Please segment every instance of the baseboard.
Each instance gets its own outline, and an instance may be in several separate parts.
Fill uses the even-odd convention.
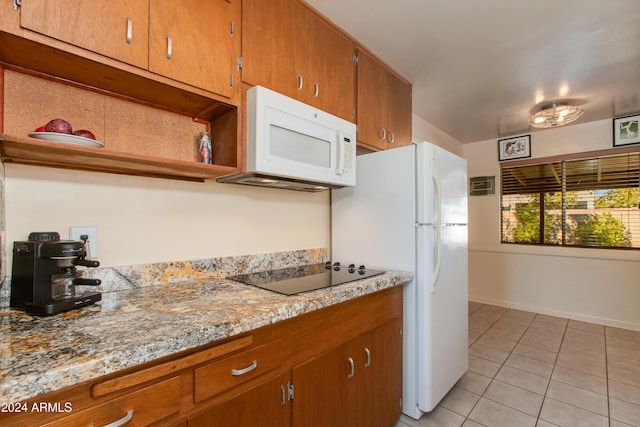
[[[498,300],[472,296],[470,295],[468,299],[472,302],[494,305],[514,309],[565,318],[573,320],[603,325],[613,327],[631,330],[640,331],[640,324],[628,322],[624,322],[613,319],[604,318],[577,313],[568,312],[556,310],[550,310],[544,307],[532,306],[514,303],[510,301]]]

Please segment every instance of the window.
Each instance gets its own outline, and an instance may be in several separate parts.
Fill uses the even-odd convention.
[[[566,246],[609,248],[640,248],[640,153],[628,150],[622,154],[617,150],[607,150],[588,157],[564,157],[534,164],[529,160],[503,166],[501,170],[501,242],[506,243],[536,244]]]

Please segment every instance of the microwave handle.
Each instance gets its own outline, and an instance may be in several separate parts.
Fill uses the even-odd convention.
[[[338,135],[338,158],[337,171],[336,171],[338,175],[342,175],[344,173],[345,165],[345,146],[344,137],[342,132],[339,132]]]

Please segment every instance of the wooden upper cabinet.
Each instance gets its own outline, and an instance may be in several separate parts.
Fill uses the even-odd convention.
[[[295,43],[295,36],[292,30],[300,18],[301,6],[297,1],[287,0],[251,0],[242,2],[242,80],[251,85],[261,85],[291,97],[296,97],[296,81],[293,50]]]
[[[386,66],[364,50],[358,50],[358,69],[357,76],[358,80],[357,93],[358,117],[358,142],[373,149],[387,149],[411,144],[411,122],[412,108],[411,101],[412,85],[399,77]]]
[[[356,48],[355,43],[317,15],[305,9],[307,17],[309,31],[307,32],[308,40],[296,57],[299,65],[297,71],[304,79],[304,84],[300,93],[303,101],[344,119],[355,122],[356,69],[354,59]]]
[[[387,89],[388,121],[390,128],[393,133],[394,141],[394,146],[403,146],[411,144],[412,130],[412,85],[397,76],[392,71],[387,71]]]
[[[226,0],[193,0],[186,4],[178,4],[171,0],[150,0],[149,35],[149,70],[153,72],[227,97],[231,97],[235,63],[237,54],[234,50],[232,27],[233,4]]]
[[[370,55],[361,50],[358,53],[358,64],[357,68],[358,84],[357,88],[358,122],[357,141],[379,149],[386,149],[388,144],[386,140],[386,131],[385,125],[387,113],[386,110],[387,87],[386,82],[386,71],[383,65],[379,63]]]
[[[148,69],[148,30],[149,0],[94,0],[90,1],[74,0],[23,0],[21,7],[21,26],[27,29],[141,68]]]
[[[242,81],[252,85],[261,85],[350,121],[355,122],[355,65],[353,61],[355,43],[333,26],[297,0],[253,0],[243,2]]]

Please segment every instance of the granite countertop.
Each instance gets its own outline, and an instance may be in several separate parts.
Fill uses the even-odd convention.
[[[0,403],[16,402],[79,383],[199,346],[410,281],[414,277],[410,272],[388,271],[382,275],[337,286],[292,296],[286,296],[222,278],[199,279],[104,293],[102,301],[95,305],[44,318],[33,317],[22,312],[6,308],[0,309]]]

